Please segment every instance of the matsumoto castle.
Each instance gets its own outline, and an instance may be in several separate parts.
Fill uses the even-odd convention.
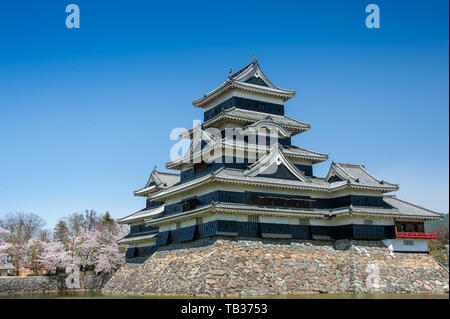
[[[364,165],[332,162],[328,174],[323,177],[315,177],[313,170],[314,164],[327,161],[329,155],[291,145],[291,137],[310,130],[310,124],[298,121],[287,116],[284,103],[295,96],[295,92],[277,87],[263,73],[255,58],[251,63],[235,73],[231,73],[223,84],[193,102],[194,106],[204,109],[204,123],[182,134],[183,138],[193,139],[189,149],[181,158],[167,163],[166,168],[175,171],[171,173],[153,170],[144,188],[135,191],[134,195],[146,198],[146,208],[121,219],[119,223],[131,225],[130,233],[119,242],[129,246],[126,255],[128,262],[143,262],[161,246],[216,236],[228,236],[242,238],[271,238],[287,240],[332,240],[343,239],[366,240],[382,240],[392,251],[415,252],[428,252],[426,239],[435,238],[436,234],[424,233],[424,221],[441,218],[440,214],[399,199],[391,193],[399,189],[398,185],[373,176]]]

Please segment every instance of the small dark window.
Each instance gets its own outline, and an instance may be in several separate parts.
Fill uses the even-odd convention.
[[[196,198],[194,198],[182,202],[182,208],[183,212],[195,209],[197,205],[198,201]]]
[[[207,170],[208,166],[208,164],[206,163],[197,163],[195,164],[194,165],[194,174],[196,174],[201,172]]]

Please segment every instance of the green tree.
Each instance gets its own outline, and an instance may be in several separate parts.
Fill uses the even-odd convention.
[[[54,241],[58,241],[66,245],[70,238],[70,234],[71,235],[67,224],[64,220],[60,220],[55,226],[53,235]]]
[[[107,210],[106,212],[103,216],[102,218],[102,222],[107,223],[113,222],[114,220],[110,215],[110,214]]]

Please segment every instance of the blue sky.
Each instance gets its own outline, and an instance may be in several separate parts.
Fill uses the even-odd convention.
[[[254,52],[266,75],[279,87],[297,90],[297,96],[286,104],[286,115],[312,124],[311,131],[292,138],[295,145],[330,154],[330,161],[315,166],[315,176],[325,176],[331,162],[363,163],[377,177],[400,184],[398,197],[447,214],[449,202],[449,126],[448,1],[172,1],[168,2],[130,1],[55,0],[51,1],[12,1],[2,4],[0,10],[0,217],[15,211],[32,212],[44,217],[51,229],[58,219],[73,212],[91,208],[101,212],[108,210],[117,218],[141,209],[145,202],[132,196],[132,191],[144,186],[154,164],[163,169],[174,141],[169,140],[170,131],[176,127],[191,128],[193,119],[202,119],[202,112],[190,103],[223,82],[231,66],[235,71],[250,62]],[[381,29],[365,28],[365,6],[375,2],[381,11]],[[80,5],[81,29],[65,28],[65,6],[71,3]]]

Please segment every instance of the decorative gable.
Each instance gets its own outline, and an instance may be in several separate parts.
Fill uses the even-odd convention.
[[[262,86],[268,87],[269,85],[262,80],[261,78],[254,76],[251,77],[247,80],[244,82],[257,85]]]
[[[239,71],[235,73],[230,75],[231,80],[243,83],[248,83],[275,89],[278,89],[265,75],[262,71],[259,64],[256,59],[256,57],[254,57],[253,61],[248,65]]]
[[[262,71],[255,57],[252,62],[240,70],[234,73],[230,72],[227,79],[220,86],[206,94],[203,97],[193,101],[193,105],[197,107],[205,108],[209,107],[214,100],[225,92],[231,89],[237,89],[252,93],[253,94],[263,94],[279,98],[283,101],[286,101],[295,96],[295,91],[288,90],[277,87],[270,81]]]
[[[284,165],[282,164],[273,163],[264,171],[261,172],[256,176],[267,177],[285,179],[294,180],[298,180],[298,177],[294,174],[293,174],[291,170]]]
[[[245,175],[253,177],[259,176],[264,177],[287,179],[294,179],[299,180],[303,182],[310,182],[310,180],[287,159],[284,155],[280,147],[273,147],[270,152],[249,167],[249,169],[244,172],[244,176]]]

